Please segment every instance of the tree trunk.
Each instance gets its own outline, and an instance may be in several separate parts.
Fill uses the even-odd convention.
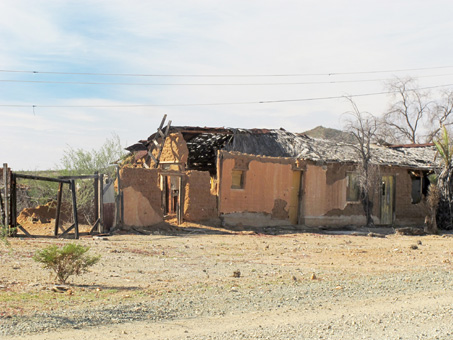
[[[441,229],[449,230],[453,229],[453,199],[452,195],[453,191],[452,189],[453,181],[452,182],[453,168],[449,166],[443,169],[438,179],[439,197],[439,204],[437,212],[437,226]]]
[[[362,193],[361,201],[365,213],[366,219],[366,225],[367,227],[371,227],[375,225],[374,224],[372,217],[372,212],[373,204],[370,199],[368,193]]]

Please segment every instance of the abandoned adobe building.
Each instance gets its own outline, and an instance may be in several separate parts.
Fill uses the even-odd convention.
[[[132,162],[121,168],[121,189],[124,195],[124,226],[149,226],[163,221],[164,215],[177,215],[179,220],[198,222],[209,220],[221,221],[222,225],[248,227],[293,225],[320,226],[333,226],[364,225],[366,220],[362,205],[359,200],[359,189],[357,183],[357,155],[350,145],[327,140],[311,138],[303,134],[294,134],[284,130],[181,127],[170,127],[163,139],[157,133],[142,141],[127,148],[131,153]],[[434,168],[435,151],[433,145],[403,145],[388,147],[373,145],[371,163],[377,166],[376,189],[372,195],[373,206],[372,217],[376,225],[402,225],[406,226],[423,225],[427,213],[425,197],[429,183],[427,176]],[[161,149],[154,147],[160,138]]]

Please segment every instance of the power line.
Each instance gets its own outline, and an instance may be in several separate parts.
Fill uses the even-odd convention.
[[[334,84],[352,83],[381,82],[391,81],[393,79],[385,78],[379,79],[346,80],[317,81],[301,82],[265,83],[133,83],[111,82],[92,82],[70,81],[58,81],[36,80],[24,80],[4,79],[0,79],[0,82],[8,83],[26,83],[49,84],[61,84],[84,85],[90,85],[131,86],[277,86],[300,85]],[[453,75],[450,73],[448,74],[443,74],[419,76],[416,78],[429,78],[449,76]]]
[[[254,101],[234,102],[205,103],[179,104],[137,104],[115,105],[36,105],[14,104],[0,104],[0,107],[36,108],[127,108],[150,107],[180,107],[203,106],[215,106],[238,105],[263,104],[293,102],[324,100],[341,99],[347,97],[358,97],[378,95],[393,93],[394,92],[378,92],[374,93],[350,95],[339,96],[317,97],[298,99],[269,100]]]
[[[294,102],[301,102],[323,100],[327,100],[349,98],[363,97],[388,94],[398,93],[398,91],[384,91],[380,92],[357,94],[347,94],[340,96],[313,97],[309,98],[293,99],[270,100],[235,102],[204,103],[180,104],[137,104],[115,105],[48,105],[4,104],[0,104],[0,107],[34,108],[127,108],[150,107],[179,107],[202,106],[215,106],[238,105],[263,104]],[[445,84],[443,85],[439,85],[419,88],[418,90],[425,90],[453,86],[453,84]],[[407,91],[413,91],[412,89]]]
[[[17,73],[40,74],[65,75],[74,75],[97,76],[113,76],[136,77],[292,77],[315,76],[329,76],[346,75],[369,74],[385,73],[406,72],[440,69],[446,69],[453,68],[453,66],[438,66],[436,67],[410,68],[402,69],[378,70],[366,71],[344,72],[314,73],[297,73],[275,74],[151,74],[129,73],[106,73],[84,72],[67,72],[45,71],[15,70],[0,70],[0,72],[7,73]]]

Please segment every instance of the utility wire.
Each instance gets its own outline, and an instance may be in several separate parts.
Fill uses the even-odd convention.
[[[314,101],[319,100],[324,100],[339,99],[349,97],[358,97],[378,95],[393,93],[394,92],[378,92],[374,93],[350,95],[339,96],[317,97],[298,99],[269,100],[255,101],[233,102],[205,103],[181,104],[137,104],[115,105],[35,105],[13,104],[0,104],[0,107],[37,108],[126,108],[149,107],[180,107],[203,106],[217,106],[238,105],[261,104],[292,102]]]
[[[115,105],[47,105],[13,104],[0,104],[0,107],[34,108],[108,108],[123,108],[146,107],[178,107],[201,106],[213,106],[236,105],[263,104],[293,102],[299,102],[323,100],[327,100],[347,98],[363,97],[398,93],[398,91],[384,91],[380,92],[357,94],[347,94],[340,96],[334,96],[318,97],[295,99],[267,100],[255,101],[233,102],[205,103],[181,104],[137,104]],[[437,85],[419,88],[416,90],[424,90],[440,88],[453,86],[453,82],[452,84]],[[411,92],[415,90],[407,90]]]
[[[300,102],[337,99],[363,97],[396,93],[399,91],[385,91],[381,92],[368,93],[337,96],[315,97],[310,98],[292,99],[270,100],[255,101],[233,102],[207,103],[179,104],[137,104],[115,105],[36,105],[14,104],[0,104],[0,107],[34,108],[126,108],[149,107],[179,107],[202,106],[215,106],[238,105],[261,104],[283,103],[292,102]],[[423,90],[453,86],[453,84],[445,84],[441,85],[419,88],[419,90]]]
[[[440,69],[446,69],[453,68],[453,66],[439,66],[435,67],[414,68],[400,69],[381,70],[367,71],[345,72],[315,73],[299,73],[277,74],[152,74],[118,73],[106,73],[84,72],[63,72],[41,71],[19,70],[0,70],[0,72],[7,73],[18,73],[41,74],[66,75],[76,75],[99,76],[114,76],[137,77],[291,77],[314,76],[329,76],[346,75],[367,74],[386,73],[403,72],[416,71]]]
[[[111,82],[91,82],[69,81],[58,81],[36,80],[24,80],[0,79],[0,82],[7,83],[27,83],[50,84],[64,84],[87,85],[109,85],[132,86],[277,86],[300,85],[332,84],[352,83],[381,82],[392,81],[388,78],[386,79],[379,79],[346,80],[319,81],[299,82],[267,83],[133,83]],[[453,75],[452,73],[447,74],[419,76],[415,78],[429,78],[449,76]]]

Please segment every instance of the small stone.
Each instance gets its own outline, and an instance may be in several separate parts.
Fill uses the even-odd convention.
[[[55,286],[50,289],[54,292],[61,293],[62,293],[68,290],[70,288],[63,286]]]

